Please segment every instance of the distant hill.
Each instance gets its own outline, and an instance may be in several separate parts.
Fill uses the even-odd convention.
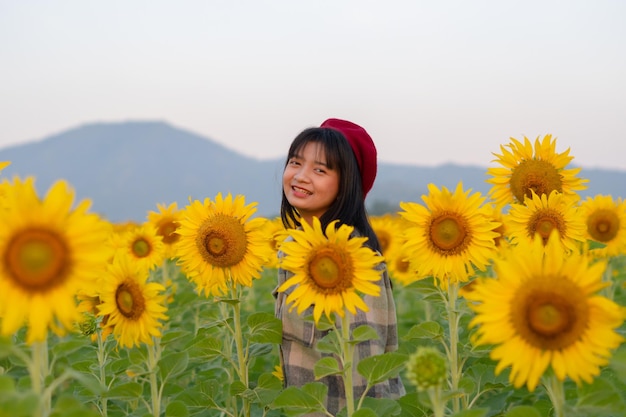
[[[0,161],[12,161],[0,174],[3,178],[34,176],[38,191],[42,194],[58,179],[65,179],[75,188],[77,200],[91,199],[93,211],[101,214],[112,221],[145,221],[148,211],[156,210],[156,204],[177,202],[181,209],[191,200],[213,198],[218,192],[244,195],[247,203],[258,202],[257,215],[270,217],[278,215],[283,159],[262,160],[246,157],[225,147],[210,139],[162,122],[120,122],[87,124],[35,142],[0,149]],[[432,183],[452,189],[462,180],[465,189],[471,188],[486,195],[490,188],[485,167],[448,164],[435,167],[425,167],[379,163],[378,175],[374,186],[367,199],[368,210],[374,214],[399,211],[399,201],[422,202],[421,196],[427,193],[427,184]],[[588,188],[581,195],[606,194],[626,198],[626,172],[594,169],[583,169],[580,176],[589,180]]]

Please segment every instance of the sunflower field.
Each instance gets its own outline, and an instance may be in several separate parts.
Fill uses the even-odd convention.
[[[488,196],[458,186],[452,190],[432,184],[419,201],[402,201],[396,213],[370,217],[383,248],[382,255],[366,250],[346,225],[322,230],[317,222],[296,231],[284,228],[279,220],[255,216],[256,205],[241,195],[219,195],[181,207],[157,203],[143,223],[114,224],[89,211],[90,201],[75,201],[71,185],[59,180],[40,196],[33,178],[2,178],[0,195],[0,416],[21,417],[222,416],[227,417],[332,416],[323,406],[328,387],[317,380],[301,387],[284,387],[279,356],[283,325],[274,312],[276,295],[278,267],[294,272],[290,305],[328,334],[315,347],[327,355],[315,365],[315,377],[338,375],[351,387],[353,347],[377,336],[367,325],[350,329],[345,319],[356,310],[368,308],[361,296],[376,296],[375,285],[383,265],[392,279],[400,340],[398,350],[364,359],[354,366],[369,387],[393,377],[401,377],[407,393],[399,398],[356,397],[346,388],[347,404],[338,416],[531,417],[626,416],[626,203],[620,198],[602,194],[582,199],[577,193],[587,187],[583,171],[568,168],[573,156],[556,150],[556,140],[549,135],[532,141],[512,139],[495,153],[497,166],[486,170],[492,187]],[[287,254],[279,265],[278,250]]]

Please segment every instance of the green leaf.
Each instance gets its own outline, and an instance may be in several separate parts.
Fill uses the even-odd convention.
[[[480,408],[474,408],[472,409],[464,410],[458,413],[452,415],[452,417],[482,417],[486,416],[489,410],[490,409]]]
[[[180,374],[186,370],[189,359],[187,352],[183,351],[184,352],[178,352],[170,353],[165,355],[160,359],[158,363],[159,375],[163,381],[168,378],[172,378]]]
[[[127,382],[116,386],[112,387],[105,393],[104,392],[104,397],[111,399],[122,399],[129,400],[136,399],[142,396],[143,390],[142,385],[136,382]]]
[[[339,366],[338,361],[333,357],[324,357],[318,361],[314,366],[314,374],[316,379],[319,379],[329,375],[333,375],[340,374],[342,371]]]
[[[389,352],[379,355],[377,355],[362,359],[357,366],[358,373],[367,379],[369,385],[373,385],[398,375],[400,371],[404,368],[408,358],[407,356],[396,352]]]
[[[535,408],[531,406],[517,406],[510,409],[503,417],[541,417],[541,413]]]
[[[373,340],[378,340],[379,338],[378,334],[373,327],[367,325],[363,325],[354,329],[352,333],[352,338],[350,342],[356,344],[366,341]]]
[[[614,384],[604,377],[603,376],[595,379],[592,384],[584,384],[578,389],[576,408],[587,407],[597,407],[606,410],[624,410],[626,405],[619,389]]]
[[[236,396],[240,395],[246,391],[248,387],[241,381],[234,381],[230,386],[229,392],[231,396]]]
[[[288,387],[280,393],[272,403],[272,408],[284,409],[301,413],[309,413],[324,410],[323,402],[327,392],[327,388],[324,384],[318,383],[310,383],[301,388],[293,387]]]
[[[387,398],[379,398],[365,397],[363,402],[363,406],[374,411],[377,416],[385,416],[389,417],[399,415],[401,411],[401,407],[398,401]]]
[[[5,395],[6,392],[15,390],[15,384],[14,379],[6,375],[0,375],[0,390],[3,394],[1,395]]]
[[[260,376],[256,387],[252,390],[248,390],[242,395],[252,403],[256,403],[263,407],[267,406],[273,402],[275,398],[279,395],[283,387],[282,382],[270,373],[265,373]]]
[[[60,341],[54,344],[51,349],[52,353],[56,356],[61,356],[68,355],[86,346],[89,346],[88,339],[86,338],[68,338],[70,339]]]
[[[167,406],[165,412],[165,417],[189,417],[189,412],[187,408],[186,404],[181,401],[171,401]]]
[[[378,417],[379,415],[374,411],[368,408],[360,408],[360,409],[356,411],[351,415],[354,417]]]
[[[316,343],[315,348],[318,351],[322,353],[332,353],[341,356],[341,347],[335,331],[331,331]]]
[[[412,327],[403,338],[404,340],[419,339],[437,339],[443,337],[444,333],[442,326],[438,323],[434,321],[426,321]]]
[[[248,317],[247,322],[249,329],[249,342],[263,343],[280,344],[282,341],[282,322],[272,314],[262,312],[253,314]]]
[[[165,346],[181,340],[188,338],[192,333],[187,330],[169,330],[165,333],[164,333],[160,340],[161,346]]]

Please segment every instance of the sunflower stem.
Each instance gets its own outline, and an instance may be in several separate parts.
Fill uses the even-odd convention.
[[[563,382],[559,380],[554,372],[549,372],[549,374],[545,377],[544,384],[548,395],[552,403],[554,410],[554,417],[565,417],[564,409],[565,407],[565,393],[564,386]]]
[[[449,329],[449,341],[450,347],[449,351],[450,373],[450,380],[451,390],[453,394],[452,400],[453,412],[457,414],[460,410],[460,398],[456,393],[459,387],[459,383],[462,371],[458,356],[458,334],[459,316],[457,308],[458,288],[458,283],[452,281],[447,277],[447,310]]]
[[[49,374],[49,363],[47,338],[42,341],[34,342],[32,345],[32,358],[29,369],[31,380],[31,387],[40,400],[39,401],[37,415],[40,417],[46,417],[50,414],[51,408],[51,392],[45,390],[45,386],[46,380]]]
[[[439,385],[432,387],[428,388],[427,392],[431,403],[434,417],[444,417],[445,409],[445,402],[442,398],[441,386]]]
[[[148,361],[150,380],[151,397],[152,413],[154,417],[160,417],[160,406],[161,401],[157,376],[157,365],[160,358],[160,340],[154,337],[153,344],[147,346],[148,354]]]
[[[342,318],[342,324],[341,328],[342,334],[342,340],[343,370],[343,374],[347,412],[347,417],[351,417],[354,413],[354,402],[353,379],[353,359],[354,345],[350,341],[351,337],[350,332],[350,318],[349,313],[346,312]]]
[[[237,354],[238,372],[240,380],[247,389],[248,387],[248,370],[245,352],[244,351],[243,335],[241,321],[241,303],[238,302],[233,303],[234,315],[234,335]],[[240,301],[240,295],[238,291],[238,286],[231,278],[230,282],[232,299]],[[247,399],[243,398],[243,404],[242,411],[246,417],[250,416],[250,405]]]
[[[99,370],[99,376],[100,382],[103,386],[107,387],[106,380],[106,372],[105,368],[107,357],[107,352],[105,348],[105,342],[102,336],[102,331],[100,328],[97,332],[97,340],[98,344],[97,355]],[[106,396],[101,396],[100,401],[100,409],[102,417],[107,417],[108,413],[108,401]]]

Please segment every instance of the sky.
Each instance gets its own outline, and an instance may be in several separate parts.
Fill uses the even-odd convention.
[[[452,163],[493,167],[495,157],[512,138],[534,140],[549,133],[556,138],[556,152],[570,151],[574,164],[584,167],[626,170],[626,2],[622,0],[525,0],[429,0],[312,0],[104,0],[0,0],[0,161],[3,148],[39,140],[85,124],[100,122],[161,121],[206,137],[244,155],[262,159],[284,157],[293,138],[306,127],[317,126],[328,117],[345,118],[363,126],[375,140],[380,162],[427,166]]]

